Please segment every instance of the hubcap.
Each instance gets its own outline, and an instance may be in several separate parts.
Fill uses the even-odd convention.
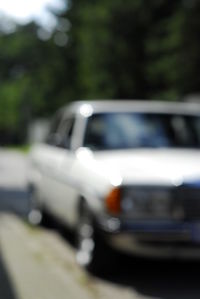
[[[37,197],[35,192],[36,192],[35,190],[31,190],[30,193],[30,199],[29,197],[30,203],[30,209],[28,215],[28,220],[31,224],[36,225],[40,224],[42,220],[42,213],[38,208],[36,203],[37,201],[36,197]]]
[[[86,266],[91,262],[93,258],[93,254],[95,246],[94,235],[94,230],[89,220],[90,219],[85,216],[83,216],[80,223],[78,230],[78,246],[77,259],[78,263],[82,265],[82,266]]]

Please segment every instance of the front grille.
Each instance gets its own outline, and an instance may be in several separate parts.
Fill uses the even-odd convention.
[[[172,202],[173,207],[172,211],[179,210],[177,209],[183,210],[184,219],[187,220],[200,220],[200,188],[187,187],[183,186],[184,187],[180,187],[175,190],[175,197],[173,201]]]

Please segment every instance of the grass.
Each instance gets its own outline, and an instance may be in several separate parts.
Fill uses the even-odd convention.
[[[23,153],[26,154],[29,152],[31,146],[28,144],[24,144],[20,145],[13,145],[5,146],[5,149],[18,151]]]

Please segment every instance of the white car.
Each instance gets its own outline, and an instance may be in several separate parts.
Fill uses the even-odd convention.
[[[44,210],[49,212],[76,231],[78,241],[77,260],[86,267],[92,268],[103,262],[102,257],[106,254],[105,244],[118,249],[142,255],[177,257],[189,257],[196,258],[200,256],[200,105],[196,104],[141,101],[92,101],[90,102],[76,102],[58,111],[54,117],[46,143],[34,145],[30,155],[31,166],[29,174],[29,184],[32,191],[32,209],[29,216],[34,221],[39,221],[36,216],[41,215]]]

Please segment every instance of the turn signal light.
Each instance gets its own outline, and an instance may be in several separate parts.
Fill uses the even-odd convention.
[[[121,192],[119,188],[115,188],[111,190],[111,191],[106,198],[105,201],[107,209],[109,212],[116,215],[120,213],[121,209],[120,201],[121,199]]]

